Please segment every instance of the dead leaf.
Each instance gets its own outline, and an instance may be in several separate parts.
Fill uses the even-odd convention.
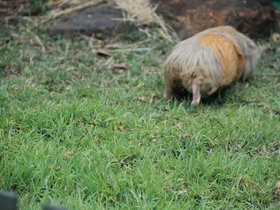
[[[68,151],[64,153],[62,157],[64,160],[69,159],[74,155],[74,153],[69,151]]]
[[[96,52],[96,54],[102,56],[110,57],[113,55],[111,53],[104,49],[97,49]]]
[[[150,95],[152,99],[156,98],[157,96],[158,95],[154,92],[151,92]]]
[[[266,53],[275,53],[276,49],[272,47],[268,47],[263,51]]]
[[[13,86],[12,84],[12,89],[16,91],[20,89],[18,86],[19,85],[14,84]]]
[[[60,171],[61,167],[60,165],[57,165],[55,168],[56,171]]]
[[[275,115],[280,115],[280,109],[276,109],[278,110],[275,109],[273,110],[272,110]]]
[[[107,43],[106,48],[111,49],[116,49],[120,48],[121,45],[116,43],[111,43],[113,44],[108,44]]]
[[[274,64],[270,63],[269,63],[265,65],[267,66],[266,67],[270,68],[274,68]]]
[[[273,33],[272,36],[272,40],[275,42],[280,42],[280,34],[278,33]]]
[[[95,41],[102,46],[105,46],[106,44],[106,42],[104,40],[95,38]]]
[[[147,102],[146,97],[144,96],[140,96],[138,99],[139,101],[144,103]]]
[[[113,66],[114,69],[127,69],[128,68],[128,64],[126,62],[123,62],[119,63],[115,63]]]
[[[124,127],[123,126],[119,126],[118,125],[117,130],[122,131],[124,131]]]
[[[278,181],[276,185],[276,193],[279,194],[280,194],[280,181]]]

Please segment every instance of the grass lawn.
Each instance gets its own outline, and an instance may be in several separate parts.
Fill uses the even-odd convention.
[[[243,83],[237,83],[223,92],[221,96],[194,109],[190,107],[190,100],[165,102],[162,97],[163,88],[162,63],[174,45],[161,38],[156,28],[108,40],[114,47],[109,49],[111,56],[99,56],[93,51],[103,44],[95,40],[80,36],[72,40],[63,38],[52,39],[45,33],[44,28],[29,30],[31,24],[21,23],[17,29],[12,32],[0,30],[0,188],[7,191],[15,191],[19,196],[21,209],[26,210],[39,209],[40,204],[47,203],[64,206],[70,210],[115,209],[279,209],[280,196],[275,193],[275,186],[280,176],[280,48],[268,40],[259,66],[256,79]],[[125,62],[129,65],[125,70],[111,68],[114,64]]]

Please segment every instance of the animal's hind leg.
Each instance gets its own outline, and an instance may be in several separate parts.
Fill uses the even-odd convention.
[[[198,106],[200,102],[201,98],[200,88],[198,84],[194,81],[192,83],[192,91],[193,99],[191,103],[192,106]]]
[[[173,80],[169,78],[165,78],[164,96],[165,101],[166,100],[169,100],[177,96],[176,95],[176,94],[174,90],[174,85],[175,85]]]

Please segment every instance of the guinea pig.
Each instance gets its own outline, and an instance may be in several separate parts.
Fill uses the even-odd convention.
[[[238,79],[243,81],[254,75],[255,70],[260,56],[260,52],[256,44],[248,37],[230,26],[220,26],[205,30],[189,38],[178,43],[174,48],[164,63],[164,79],[165,83],[164,92],[164,98],[168,100],[177,96],[176,87],[180,86],[192,94],[192,106],[196,106],[200,104],[201,98],[206,97],[211,95],[223,87],[228,86]]]

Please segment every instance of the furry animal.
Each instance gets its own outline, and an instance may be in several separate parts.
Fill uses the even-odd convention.
[[[165,83],[164,96],[167,100],[177,96],[176,87],[181,86],[189,92],[192,93],[192,106],[198,106],[202,98],[211,95],[219,89],[223,87],[231,84],[235,81],[240,79],[243,81],[247,79],[253,75],[260,57],[260,53],[258,47],[251,39],[230,26],[220,26],[218,27],[208,29],[197,34],[192,37],[178,43],[166,60],[164,64],[164,77]]]

